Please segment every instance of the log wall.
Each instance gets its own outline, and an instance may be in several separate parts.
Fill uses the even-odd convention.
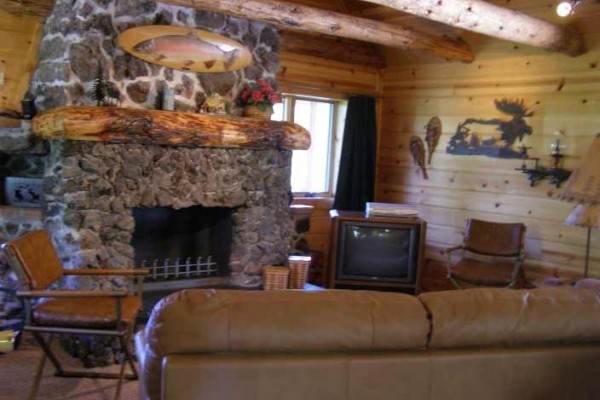
[[[417,60],[396,53],[387,60],[393,64],[383,74],[382,124],[378,152],[377,201],[417,204],[423,218],[428,221],[427,258],[441,261],[444,248],[460,243],[465,219],[471,217],[500,221],[521,221],[527,225],[526,244],[528,277],[534,279],[541,274],[561,276],[580,276],[583,270],[586,234],[586,228],[564,226],[564,221],[573,205],[556,199],[557,189],[544,180],[531,188],[525,175],[516,170],[521,164],[520,160],[446,154],[446,145],[460,122],[470,117],[511,119],[494,108],[494,99],[522,99],[534,115],[526,119],[534,132],[524,140],[531,156],[541,157],[542,165],[551,166],[550,145],[555,139],[554,131],[561,130],[565,133],[567,146],[563,166],[569,169],[575,168],[596,133],[600,132],[600,26],[593,21],[600,16],[600,6],[578,14],[578,24],[584,29],[589,52],[574,58],[470,34],[466,40],[476,49],[477,57],[473,64],[448,63],[422,58]],[[408,147],[410,137],[415,134],[424,138],[426,124],[433,115],[442,120],[443,134],[428,171],[429,180],[425,180],[412,160]],[[600,276],[600,231],[592,232],[590,275]],[[552,8],[535,9],[532,2],[524,2],[525,12],[551,19]],[[492,135],[494,127],[471,126]]]
[[[324,59],[281,52],[280,57],[280,69],[277,75],[277,80],[280,90],[290,93],[309,95],[332,98],[344,98],[351,94],[356,94],[377,96],[381,90],[381,78],[379,70],[371,67],[353,65]]]
[[[4,85],[0,85],[0,108],[21,111],[21,101],[28,88],[30,76],[36,65],[39,42],[41,38],[42,23],[39,17],[21,16],[0,10],[0,71],[4,76]]]

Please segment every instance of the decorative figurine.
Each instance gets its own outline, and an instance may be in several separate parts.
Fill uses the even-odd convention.
[[[93,82],[91,98],[97,103],[97,106],[120,106],[121,102],[121,95],[119,90],[113,82],[106,82],[103,77],[102,70],[100,69],[97,76]]]
[[[226,114],[227,106],[227,102],[223,97],[218,94],[213,94],[206,99],[200,108],[200,112],[204,114],[215,114],[222,115]]]

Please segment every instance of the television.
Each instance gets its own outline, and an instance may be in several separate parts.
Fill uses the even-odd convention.
[[[330,279],[327,285],[331,288],[359,288],[401,291],[415,294],[419,292],[421,267],[423,260],[423,250],[425,242],[426,223],[417,217],[394,217],[368,216],[359,212],[346,212],[333,210],[330,250]]]

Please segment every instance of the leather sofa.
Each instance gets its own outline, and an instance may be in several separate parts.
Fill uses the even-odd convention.
[[[136,335],[136,349],[141,369],[141,399],[188,400],[388,400],[451,400],[458,399],[505,400],[600,399],[600,298],[597,284],[580,288],[564,287],[526,290],[492,289],[485,288],[425,293],[416,297],[404,294],[367,291],[328,290],[320,291],[239,291],[191,289],[172,294],[156,304],[146,327]]]

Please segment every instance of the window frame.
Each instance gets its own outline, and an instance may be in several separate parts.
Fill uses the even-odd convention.
[[[283,105],[283,117],[285,121],[293,122],[295,115],[295,105],[297,100],[323,103],[330,104],[332,108],[329,124],[329,136],[327,162],[327,182],[328,190],[325,192],[293,192],[294,197],[333,197],[335,192],[335,188],[337,181],[336,173],[338,169],[337,165],[339,160],[338,152],[341,152],[341,141],[343,136],[343,132],[338,132],[340,119],[339,115],[340,109],[340,103],[344,100],[290,93],[282,93]]]

